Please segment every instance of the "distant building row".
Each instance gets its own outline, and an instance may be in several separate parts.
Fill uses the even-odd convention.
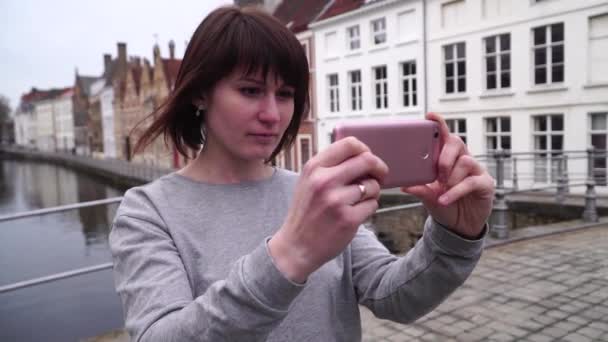
[[[183,166],[185,161],[173,149],[165,147],[160,137],[142,154],[133,156],[133,148],[140,130],[134,130],[137,124],[150,114],[166,99],[174,84],[181,61],[175,58],[175,45],[169,42],[169,58],[162,58],[158,44],[153,47],[153,61],[136,57],[128,57],[126,43],[118,43],[116,59],[109,54],[103,56],[104,70],[101,76],[82,76],[76,70],[74,86],[60,89],[41,90],[34,88],[22,96],[15,117],[15,140],[18,145],[37,148],[44,151],[65,151],[102,158],[115,158],[138,161],[169,168]]]

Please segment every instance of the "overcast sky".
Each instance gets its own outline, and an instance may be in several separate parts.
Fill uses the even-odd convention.
[[[220,5],[233,3],[228,0],[173,0],[169,1],[153,0],[0,0],[0,94],[8,97],[12,108],[16,108],[20,96],[34,86],[38,88],[64,87],[73,85],[75,68],[79,68],[79,74],[96,76],[102,73],[104,53],[111,53],[114,59],[116,55],[116,42],[127,42],[127,53],[152,59],[153,44],[158,41],[163,56],[168,56],[168,43],[172,38],[176,44],[176,56],[183,56],[185,43],[203,18],[212,10]]]

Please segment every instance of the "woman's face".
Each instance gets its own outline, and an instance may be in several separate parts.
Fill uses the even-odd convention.
[[[245,75],[238,70],[218,82],[206,102],[202,102],[207,106],[205,121],[207,140],[205,148],[214,149],[221,153],[228,153],[231,158],[243,161],[253,161],[268,158],[276,148],[292,118],[294,110],[294,88],[284,84],[282,80],[270,72],[265,80],[261,72],[250,75]]]

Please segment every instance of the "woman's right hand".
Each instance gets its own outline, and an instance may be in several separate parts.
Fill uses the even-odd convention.
[[[381,159],[371,153],[367,146],[355,138],[349,137],[334,143],[306,163],[295,191],[294,197],[285,222],[269,242],[270,253],[279,270],[288,278],[294,282],[303,283],[311,273],[342,252],[354,237],[358,228],[378,207],[378,199],[380,192],[380,185],[388,172],[388,167]],[[366,190],[363,197],[359,185],[363,184]]]

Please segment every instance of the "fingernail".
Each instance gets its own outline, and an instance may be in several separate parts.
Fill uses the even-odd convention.
[[[448,197],[447,195],[443,195],[441,196],[440,196],[439,200],[440,204],[445,205],[449,204],[448,203]]]

